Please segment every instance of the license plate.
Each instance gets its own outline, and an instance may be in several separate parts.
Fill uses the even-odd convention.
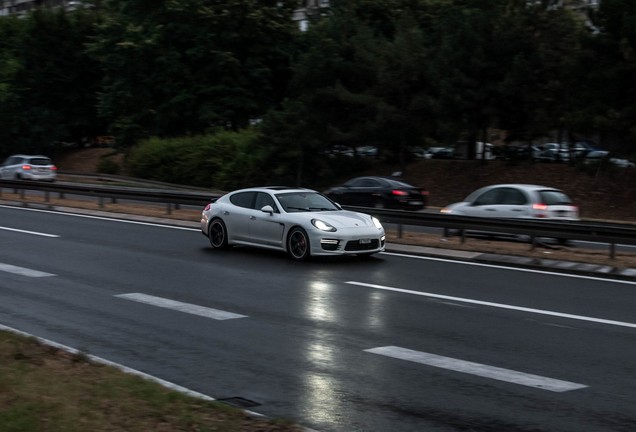
[[[371,239],[362,239],[358,241],[360,242],[358,243],[363,244],[369,244],[371,243]]]

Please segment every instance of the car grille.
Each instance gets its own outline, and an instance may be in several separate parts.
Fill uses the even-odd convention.
[[[370,243],[361,243],[358,240],[354,241],[348,241],[345,247],[345,251],[358,251],[373,250],[378,248],[379,240],[377,239],[372,239]]]

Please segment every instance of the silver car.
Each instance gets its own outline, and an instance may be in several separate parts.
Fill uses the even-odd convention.
[[[316,191],[302,188],[274,187],[259,187],[238,190],[227,194],[208,204],[202,212],[201,223],[201,230],[214,249],[222,249],[234,245],[252,246],[287,252],[292,259],[299,261],[305,260],[313,256],[336,255],[371,255],[385,250],[385,231],[378,219],[367,214],[343,210],[340,206]]]
[[[40,155],[28,155],[19,154],[8,157],[0,166],[0,179],[34,180],[54,181],[56,178],[57,168],[49,157]]]
[[[447,214],[482,217],[501,218],[522,218],[564,220],[579,220],[579,214],[578,207],[573,204],[571,200],[563,191],[546,186],[522,184],[500,184],[482,187],[469,195],[463,201],[446,206],[441,212]]]

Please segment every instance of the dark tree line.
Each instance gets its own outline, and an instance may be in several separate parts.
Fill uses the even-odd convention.
[[[297,1],[257,0],[102,0],[98,8],[73,11],[38,11],[24,18],[0,17],[0,153],[46,151],[62,142],[79,143],[100,135],[114,135],[119,145],[130,149],[147,138],[175,138],[257,128],[251,156],[261,158],[260,175],[278,178],[286,175],[297,183],[345,168],[324,161],[324,151],[335,145],[373,145],[395,161],[405,162],[409,147],[452,143],[459,139],[484,141],[492,128],[506,131],[508,140],[529,142],[551,134],[564,141],[590,137],[623,156],[634,156],[636,131],[636,3],[630,0],[603,0],[598,10],[581,11],[553,7],[552,2],[530,2],[526,0],[364,0],[333,1],[328,15],[316,16],[305,33],[291,19]]]

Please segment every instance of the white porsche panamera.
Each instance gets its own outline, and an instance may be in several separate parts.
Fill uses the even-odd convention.
[[[207,205],[202,213],[201,230],[215,250],[235,245],[252,246],[287,252],[292,259],[299,261],[305,260],[312,256],[339,255],[371,255],[385,250],[385,231],[378,219],[367,214],[344,210],[336,203],[314,190],[300,188],[278,187],[259,187],[238,190],[226,194]]]

